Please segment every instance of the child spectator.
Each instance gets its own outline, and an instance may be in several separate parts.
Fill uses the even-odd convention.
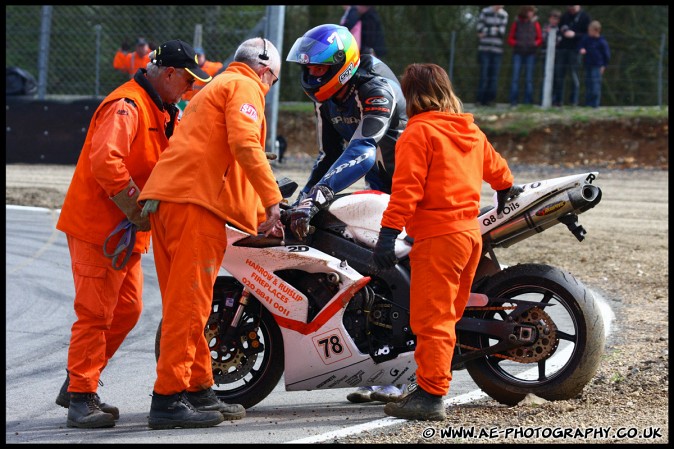
[[[609,46],[605,38],[601,36],[601,25],[599,21],[593,20],[589,25],[587,34],[579,41],[579,53],[583,56],[586,88],[586,97],[585,106],[595,108],[599,107],[601,95],[601,87],[603,74],[610,59],[610,51]]]

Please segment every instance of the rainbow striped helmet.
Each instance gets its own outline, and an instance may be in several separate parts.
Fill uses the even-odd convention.
[[[333,97],[355,74],[360,64],[360,53],[356,39],[346,27],[333,24],[326,24],[312,28],[296,41],[289,52],[286,61],[300,64],[302,69],[300,79],[301,85],[305,93],[315,102],[324,102]],[[307,68],[312,65],[324,65],[328,66],[327,72],[319,76],[312,76]]]

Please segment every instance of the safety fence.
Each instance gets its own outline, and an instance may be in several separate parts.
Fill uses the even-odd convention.
[[[265,35],[275,41],[266,31],[282,7],[284,12],[280,25],[282,38],[279,47],[283,59],[296,39],[308,29],[322,23],[337,23],[342,13],[341,5],[235,5],[205,6],[175,5],[162,6],[152,5],[82,6],[66,5],[46,6],[32,5],[24,6],[6,5],[6,66],[20,67],[35,76],[39,89],[37,96],[104,96],[129,77],[112,69],[113,56],[124,42],[131,47],[139,36],[155,44],[171,39],[181,39],[204,48],[208,59],[227,62],[240,42],[249,37]],[[602,106],[639,106],[668,105],[668,8],[661,5],[629,6],[589,5],[584,8],[603,23],[602,35],[608,40],[612,53],[611,62],[604,75],[602,89]],[[382,20],[388,48],[384,61],[399,75],[412,62],[433,62],[447,68],[456,91],[464,102],[474,102],[479,74],[475,21],[481,7],[477,5],[399,6],[377,5]],[[299,69],[295,64],[283,64],[279,83],[280,101],[308,101],[298,84]],[[511,80],[511,48],[506,46],[499,77],[497,103],[507,103]],[[535,102],[541,103],[544,68],[542,50],[535,72]],[[539,20],[544,23],[552,4],[539,7]],[[518,6],[506,5],[510,12],[509,26],[514,19]],[[584,94],[583,72],[581,67],[581,100]]]

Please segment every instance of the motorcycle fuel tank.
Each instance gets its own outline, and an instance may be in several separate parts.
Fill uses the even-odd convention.
[[[390,195],[377,191],[368,190],[358,192],[338,198],[330,205],[329,212],[345,224],[344,236],[365,245],[370,248],[375,248],[381,226],[381,219],[389,201]],[[409,253],[412,245],[403,239],[407,236],[404,229],[397,238],[395,251],[398,258],[403,257]]]

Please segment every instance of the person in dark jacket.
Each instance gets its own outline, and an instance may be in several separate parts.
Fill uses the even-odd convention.
[[[538,21],[535,17],[536,7],[532,5],[525,5],[520,7],[516,20],[512,23],[508,37],[508,44],[513,47],[512,64],[512,77],[509,100],[511,106],[516,106],[519,101],[519,85],[521,68],[524,68],[525,76],[524,104],[533,104],[534,82],[534,70],[538,50],[542,43],[542,34],[540,25]]]
[[[579,44],[579,52],[582,56],[584,60],[585,80],[586,86],[585,90],[586,96],[585,106],[592,107],[599,107],[601,96],[601,87],[603,74],[610,60],[610,48],[605,38],[601,34],[601,25],[599,21],[595,20],[590,23],[588,30],[588,34],[582,38]]]
[[[387,49],[385,40],[385,36],[381,19],[376,9],[368,5],[351,5],[346,8],[341,20],[340,24],[346,27],[351,31],[359,45],[360,54],[371,54],[381,58],[385,57],[387,53]]]
[[[578,72],[579,60],[578,45],[583,36],[587,33],[588,27],[591,20],[589,14],[582,10],[580,5],[569,5],[567,10],[562,16],[560,20],[559,27],[561,34],[561,40],[556,51],[555,62],[555,70],[552,102],[554,106],[562,106],[564,98],[564,87],[567,74],[569,74],[571,79],[571,90],[569,96],[569,103],[573,106],[578,106],[580,83]]]

